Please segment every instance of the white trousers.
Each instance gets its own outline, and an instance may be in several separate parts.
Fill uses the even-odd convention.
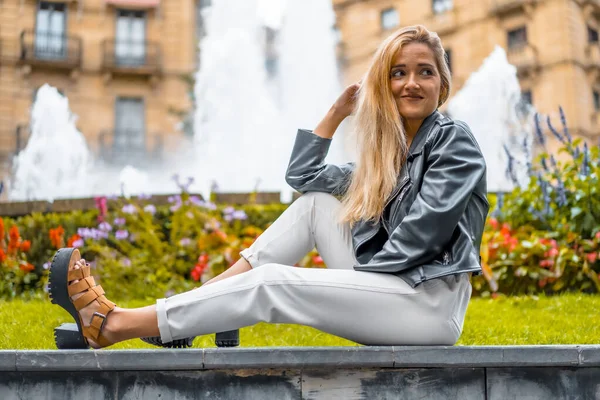
[[[393,274],[355,271],[352,266],[356,263],[352,247],[351,234],[348,224],[339,224],[336,219],[341,204],[335,197],[324,193],[306,193],[298,199],[247,249],[240,253],[254,268],[249,271],[169,298],[157,300],[157,316],[162,341],[167,342],[186,337],[236,329],[261,322],[302,324],[366,345],[454,345],[461,334],[466,310],[471,294],[471,285],[467,273],[427,281],[414,288]],[[328,269],[293,267],[297,262],[316,246]]]

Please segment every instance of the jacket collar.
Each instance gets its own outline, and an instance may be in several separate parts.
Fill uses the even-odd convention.
[[[410,146],[409,151],[408,159],[411,160],[422,153],[423,148],[428,136],[428,133],[434,125],[437,120],[443,118],[443,115],[436,109],[434,112],[424,119],[415,136]]]

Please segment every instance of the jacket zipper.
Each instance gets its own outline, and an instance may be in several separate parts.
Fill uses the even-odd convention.
[[[400,196],[394,204],[394,208],[390,212],[390,220],[392,217],[394,212],[398,205],[402,200],[406,192],[405,190],[404,190],[410,181],[408,176],[398,187],[398,189],[393,192],[389,199],[384,206],[384,210],[399,192]],[[382,224],[387,233],[389,238],[390,232],[388,226],[382,216]]]
[[[443,265],[449,265],[450,261],[450,255],[448,251],[444,251],[443,256]]]

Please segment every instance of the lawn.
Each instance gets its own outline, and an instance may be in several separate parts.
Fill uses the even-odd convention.
[[[495,300],[478,298],[472,299],[468,309],[464,330],[458,345],[522,345],[545,344],[596,344],[600,342],[600,326],[597,315],[600,309],[600,296],[577,294],[549,297],[501,297]],[[55,349],[52,330],[56,326],[64,322],[73,322],[65,311],[47,301],[0,301],[0,328],[4,332],[0,336],[0,349]],[[266,346],[351,346],[355,343],[306,327],[291,325],[274,325],[261,323],[254,326],[240,329],[241,345],[251,347]],[[155,348],[138,340],[134,340],[114,345],[111,349]],[[214,347],[214,334],[197,338],[194,343],[194,347]],[[141,301],[118,302],[123,307],[136,307],[149,304]]]

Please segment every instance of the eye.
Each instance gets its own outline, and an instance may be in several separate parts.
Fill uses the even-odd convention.
[[[423,69],[421,73],[425,75],[429,75],[430,76],[434,75],[434,72],[430,69]]]
[[[391,76],[394,77],[399,77],[404,75],[404,72],[401,70],[394,70],[393,72],[392,70]]]

